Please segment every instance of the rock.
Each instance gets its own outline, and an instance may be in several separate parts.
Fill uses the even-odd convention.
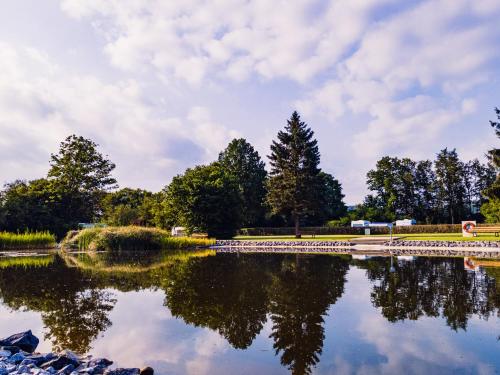
[[[116,368],[118,369],[111,370],[107,370],[103,373],[106,375],[139,375],[140,373],[140,369],[138,368]]]
[[[57,372],[57,374],[65,374],[67,375],[71,373],[75,368],[76,367],[72,364],[68,364]]]
[[[140,370],[140,375],[153,375],[154,373],[154,372],[153,368],[152,368],[148,366]]]
[[[56,356],[51,353],[45,355],[41,354],[31,355],[26,357],[25,360],[30,360],[35,362],[36,366],[40,366],[43,363],[55,358],[55,357]]]
[[[17,353],[13,355],[7,360],[8,362],[17,364],[22,362],[25,358],[25,356],[21,353]]]
[[[0,346],[0,350],[6,350],[10,352],[12,353],[10,354],[15,354],[19,352],[21,350],[18,347],[14,346]]]
[[[7,375],[9,372],[6,367],[2,366],[1,368],[0,366],[0,375]]]
[[[29,331],[22,332],[8,337],[4,339],[0,340],[0,346],[15,346],[27,352],[31,353],[35,350],[38,345],[39,341],[37,337],[32,334],[31,330],[27,330]]]
[[[111,361],[105,358],[95,358],[97,359],[92,359],[88,362],[88,366],[91,367],[99,366],[106,367],[107,367],[113,364],[113,361]]]
[[[76,367],[79,365],[79,362],[73,358],[66,355],[59,355],[57,357],[46,362],[41,365],[41,368],[49,370],[47,368],[52,367],[56,370],[60,370],[66,366],[70,364]]]
[[[33,359],[29,358],[25,357],[27,358],[25,358],[21,361],[20,365],[27,365],[25,366],[32,365],[37,365],[37,361]]]
[[[1,350],[0,348],[0,357],[9,357],[13,354],[10,351],[6,350]]]

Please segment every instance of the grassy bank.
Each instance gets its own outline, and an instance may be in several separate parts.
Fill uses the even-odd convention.
[[[52,248],[56,246],[56,241],[55,236],[47,232],[27,232],[22,234],[5,232],[0,232],[0,250],[16,250],[39,249],[43,249]]]
[[[102,250],[116,251],[125,250],[148,250],[171,249],[182,249],[206,247],[213,244],[214,240],[197,238],[181,237],[172,237],[169,232],[156,228],[150,228],[134,226],[118,227],[92,228],[69,232],[62,244],[63,248],[97,251]]]

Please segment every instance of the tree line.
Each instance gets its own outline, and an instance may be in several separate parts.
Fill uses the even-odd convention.
[[[217,238],[232,237],[238,228],[260,226],[294,226],[296,235],[300,235],[302,225],[348,225],[351,220],[393,221],[400,218],[414,218],[423,223],[453,223],[465,218],[500,222],[500,184],[497,174],[500,167],[498,148],[489,152],[487,165],[475,160],[465,162],[460,160],[456,150],[443,149],[434,160],[416,161],[407,158],[383,157],[367,175],[367,186],[371,192],[360,205],[348,212],[344,203],[341,183],[330,174],[321,169],[318,143],[311,129],[295,111],[270,146],[269,173],[258,152],[244,139],[234,139],[220,153],[217,160],[207,165],[196,166],[175,177],[162,191],[154,193],[146,190],[126,188],[118,190],[117,181],[111,176],[116,165],[99,152],[97,143],[80,136],[71,135],[62,142],[58,154],[51,154],[49,171],[46,177],[29,181],[19,180],[6,184],[0,195],[0,231],[48,230],[61,237],[69,230],[77,227],[78,223],[103,222],[112,225],[140,225],[167,228],[178,226],[186,227],[189,232],[204,232]],[[498,121],[491,124],[500,138],[500,111],[496,109]]]

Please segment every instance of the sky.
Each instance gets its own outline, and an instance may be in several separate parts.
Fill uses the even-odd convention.
[[[500,101],[500,0],[446,0],[424,1],[380,0],[189,0],[177,1],[149,0],[2,0],[0,4],[0,185],[16,179],[34,179],[46,175],[51,153],[56,153],[60,142],[71,133],[93,139],[117,166],[114,174],[120,186],[159,191],[186,168],[215,160],[222,149],[235,137],[245,137],[267,162],[271,142],[295,109],[314,131],[321,151],[321,168],[341,181],[348,205],[361,202],[366,193],[366,174],[383,155],[432,160],[443,147],[456,148],[462,160],[483,159],[487,149],[499,145],[489,124]]]

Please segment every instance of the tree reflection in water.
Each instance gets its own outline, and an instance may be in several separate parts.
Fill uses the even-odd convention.
[[[93,340],[112,324],[107,315],[112,310],[116,300],[110,292],[97,289],[93,279],[76,268],[68,268],[60,256],[55,256],[53,262],[45,267],[39,267],[26,265],[0,269],[0,296],[5,304],[13,309],[39,311],[43,322],[47,330],[44,337],[52,342],[55,350],[69,349],[83,354],[88,351]]]
[[[473,314],[485,319],[494,314],[498,314],[499,300],[495,278],[491,277],[486,271],[482,270],[471,272],[464,269],[463,258],[447,258],[419,257],[411,261],[400,261],[394,263],[394,272],[390,272],[390,258],[376,258],[363,262],[355,263],[362,268],[366,268],[368,278],[373,284],[371,299],[374,306],[381,309],[382,315],[392,322],[408,319],[417,320],[422,316],[437,317],[442,316],[453,330],[466,329],[468,321]]]
[[[236,349],[245,349],[250,346],[269,318],[272,325],[271,339],[282,364],[294,374],[308,374],[320,360],[325,336],[324,318],[329,309],[343,295],[348,267],[364,268],[371,285],[371,302],[391,322],[409,319],[416,320],[423,316],[442,317],[453,330],[466,329],[468,320],[474,315],[486,319],[499,312],[500,300],[498,291],[500,268],[488,268],[475,272],[465,271],[462,258],[416,258],[412,261],[395,261],[392,273],[390,258],[373,258],[363,261],[353,260],[348,256],[319,255],[247,254],[219,254],[215,257],[213,252],[183,253],[166,252],[151,254],[107,254],[54,256],[53,261],[16,262],[10,261],[0,265],[0,296],[4,304],[15,310],[30,310],[40,312],[46,331],[46,338],[51,341],[56,349],[66,348],[83,353],[88,351],[93,341],[112,324],[108,316],[116,302],[113,290],[127,291],[146,289],[165,291],[165,304],[173,315],[194,326],[207,327],[218,332]]]
[[[338,257],[298,255],[294,257],[288,257],[283,260],[280,270],[273,275],[270,290],[270,308],[273,331],[270,336],[274,341],[274,347],[277,354],[281,353],[281,363],[289,369],[294,374],[308,374],[313,366],[317,364],[322,351],[324,336],[323,317],[331,305],[344,293],[345,276],[349,266],[346,260]]]

